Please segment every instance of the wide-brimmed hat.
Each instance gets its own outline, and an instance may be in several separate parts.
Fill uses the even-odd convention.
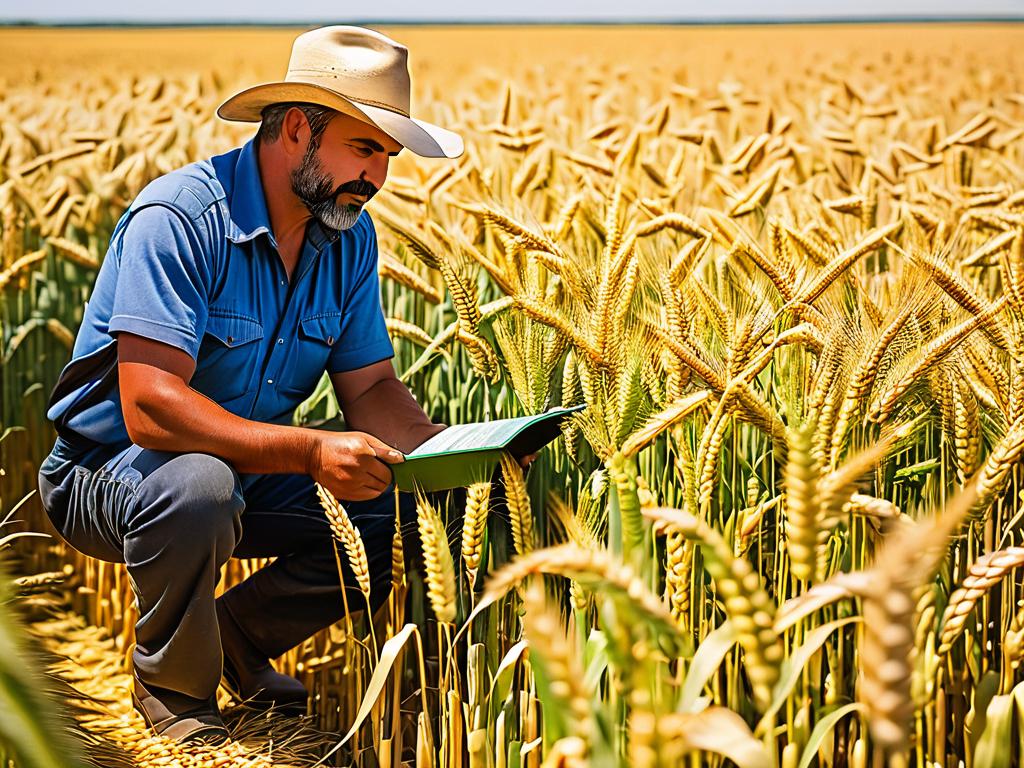
[[[410,116],[410,78],[407,65],[408,49],[379,32],[355,26],[328,26],[303,33],[294,42],[285,80],[251,87],[231,97],[218,108],[217,115],[226,120],[260,122],[263,108],[272,104],[288,102],[312,103],[333,109],[374,125],[416,154],[427,157],[457,157],[463,153],[463,140],[458,134]]]

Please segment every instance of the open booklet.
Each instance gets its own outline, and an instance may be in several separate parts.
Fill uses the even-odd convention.
[[[537,415],[452,426],[435,435],[406,455],[403,463],[390,465],[396,486],[402,491],[413,491],[418,487],[427,492],[467,486],[473,483],[490,480],[503,452],[507,451],[518,458],[537,451],[560,434],[560,422],[570,414],[582,410],[586,405],[580,404],[569,408],[557,407]]]

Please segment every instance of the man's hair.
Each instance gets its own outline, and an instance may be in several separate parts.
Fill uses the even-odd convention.
[[[265,106],[261,112],[262,121],[257,134],[257,141],[261,143],[273,143],[279,138],[283,121],[289,109],[298,108],[304,113],[311,129],[311,141],[317,144],[321,135],[332,118],[339,113],[334,110],[314,104],[295,102],[285,102]]]

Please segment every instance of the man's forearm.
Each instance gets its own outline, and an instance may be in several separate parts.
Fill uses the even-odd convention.
[[[384,378],[374,384],[355,400],[344,407],[346,423],[350,429],[364,431],[397,448],[404,453],[408,453],[433,435],[445,429],[445,425],[433,423],[413,396],[406,385],[396,378]]]
[[[315,430],[248,420],[231,413],[213,401],[168,374],[156,374],[167,379],[148,389],[145,399],[122,405],[132,441],[148,449],[178,452],[197,452],[215,455],[228,461],[239,473],[310,473],[319,438]]]

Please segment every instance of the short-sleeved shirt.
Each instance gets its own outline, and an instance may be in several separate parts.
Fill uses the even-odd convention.
[[[264,422],[287,423],[295,407],[312,393],[322,374],[354,370],[394,355],[382,311],[377,266],[377,242],[371,218],[364,211],[350,230],[332,232],[311,218],[299,259],[289,280],[271,229],[253,140],[230,152],[180,168],[149,183],[119,220],[87,306],[70,362],[65,369],[46,416],[62,427],[101,444],[129,443],[114,372],[117,334],[124,331],[185,350],[197,363],[189,385],[240,417]]]

